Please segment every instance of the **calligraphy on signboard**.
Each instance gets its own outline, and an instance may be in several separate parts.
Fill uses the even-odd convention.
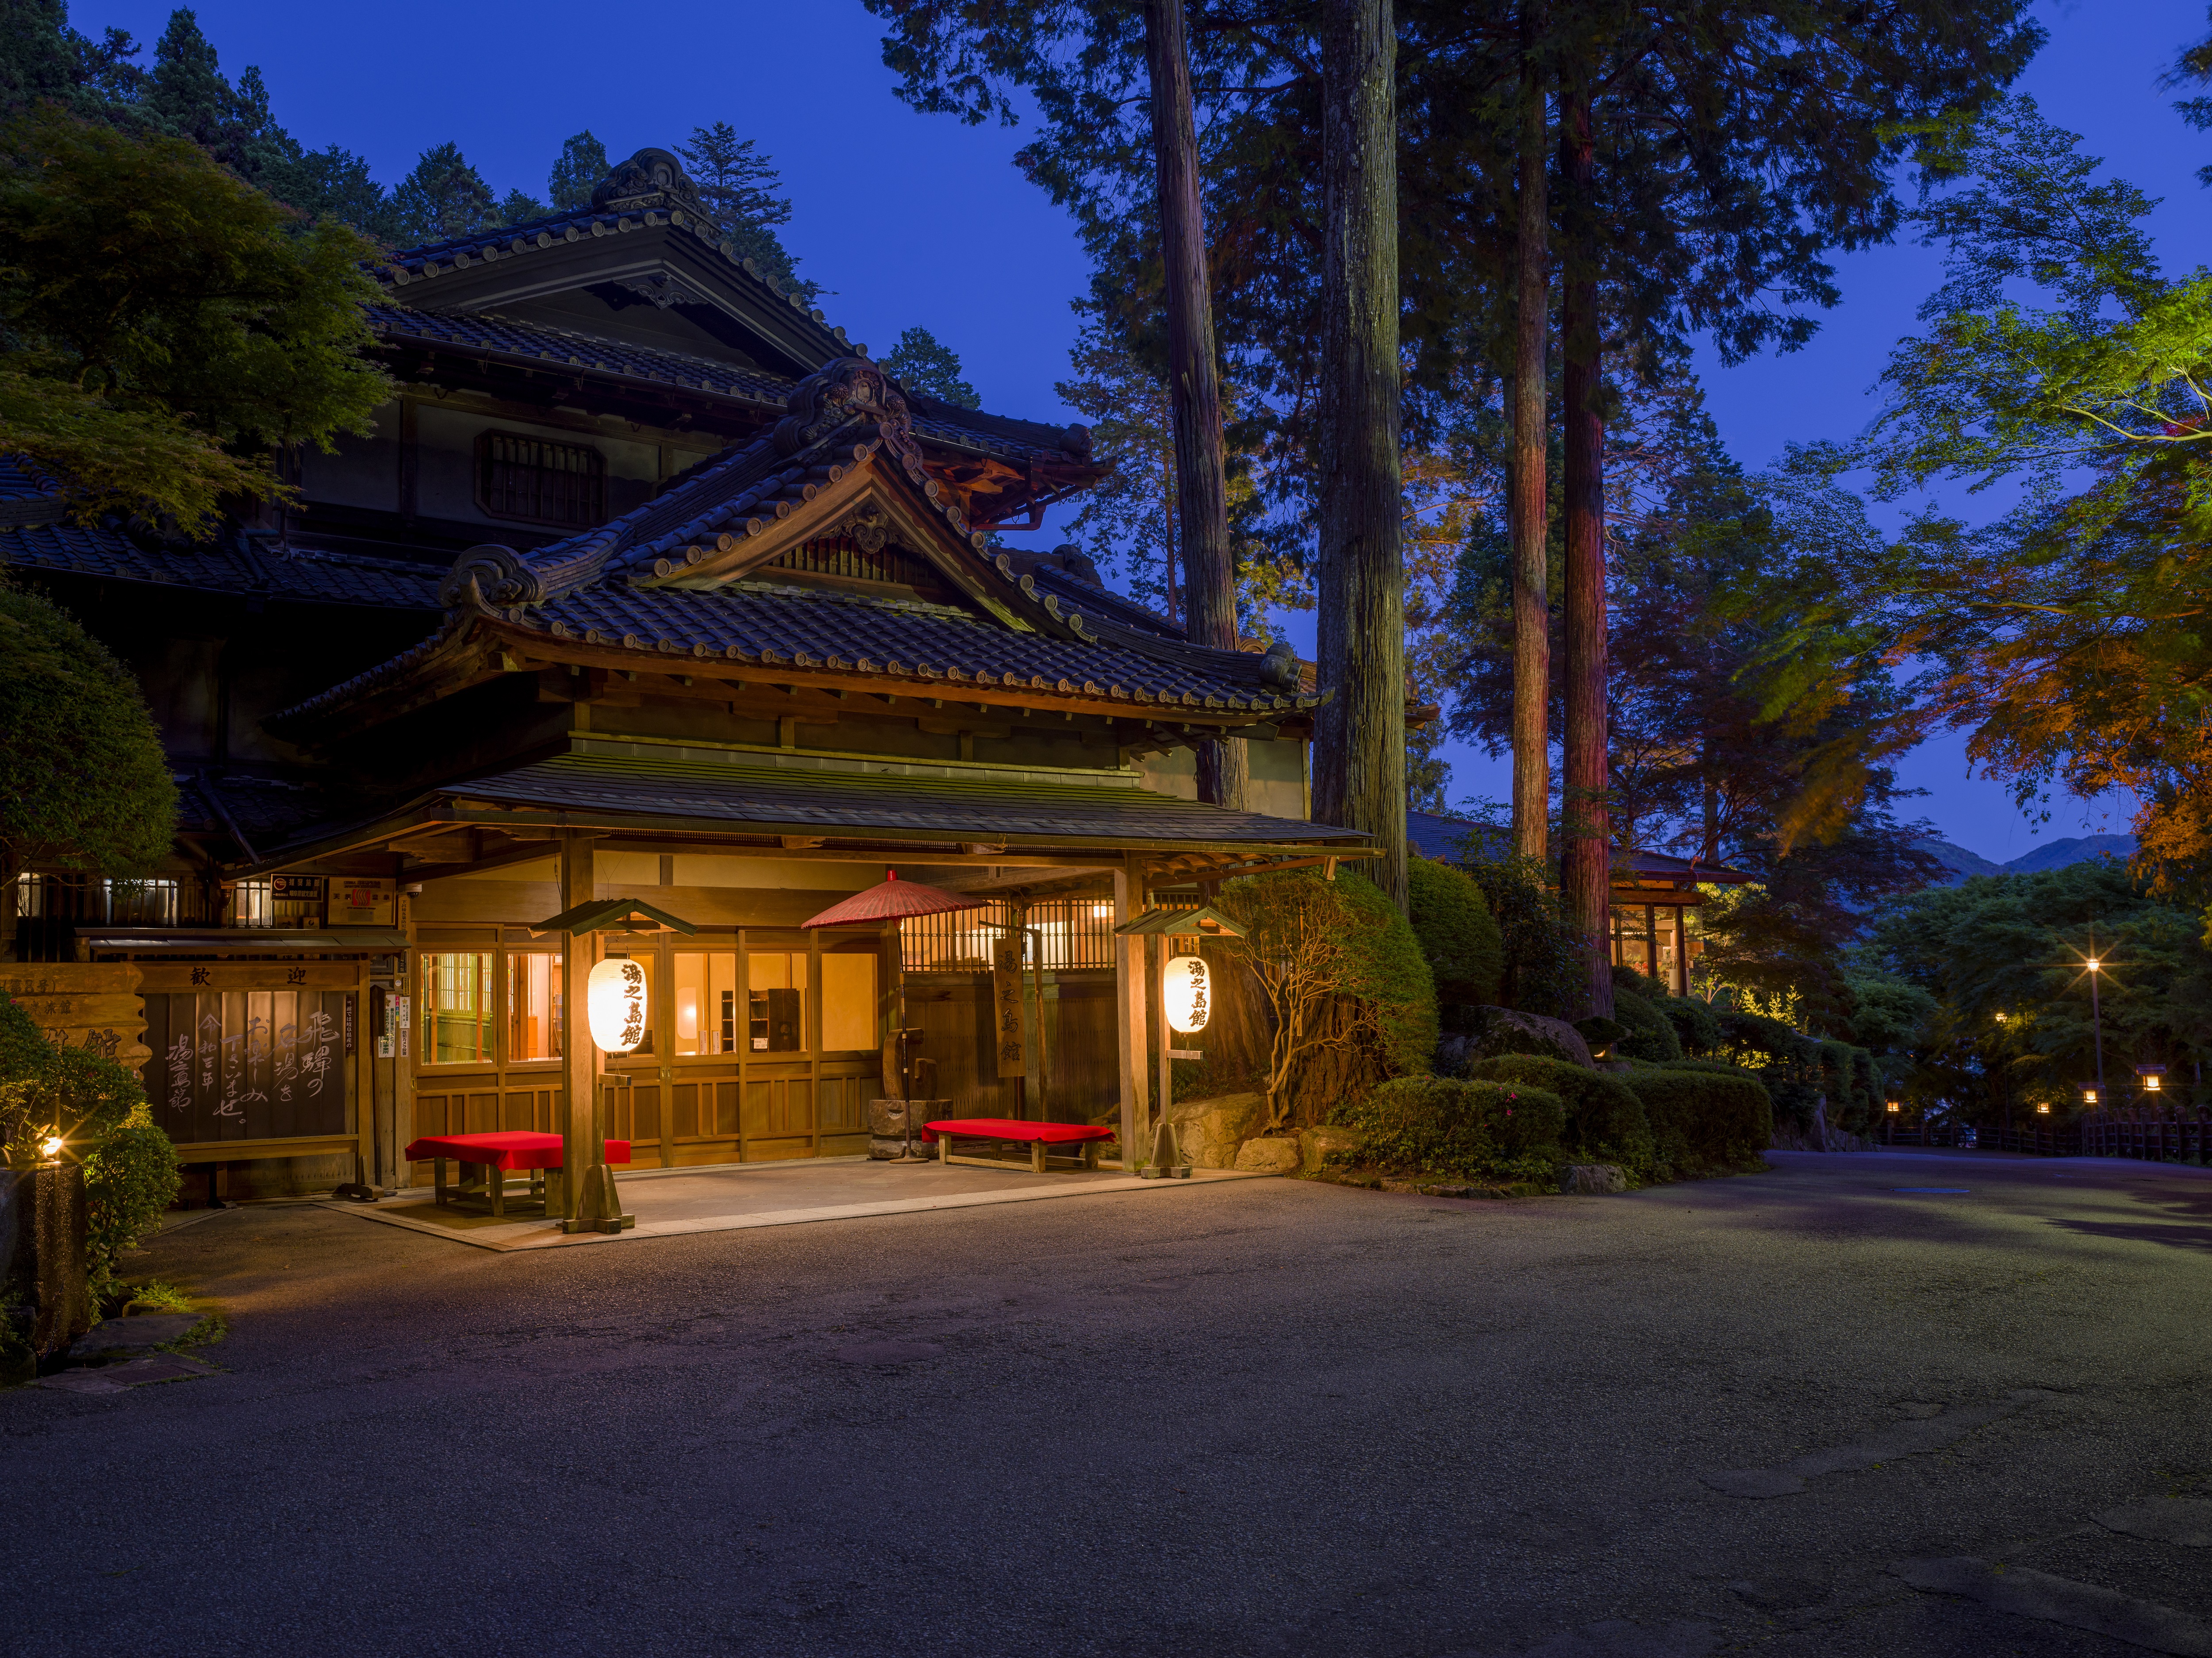
[[[146,1070],[147,1088],[156,1121],[179,1143],[337,1136],[348,1132],[348,1069],[344,1062],[345,993],[279,990],[210,991],[145,997],[149,1044],[162,1060]]]
[[[1003,936],[993,942],[994,1022],[998,1076],[1003,1078],[1026,1075],[1027,1061],[1023,1016],[1022,943],[1018,936]]]

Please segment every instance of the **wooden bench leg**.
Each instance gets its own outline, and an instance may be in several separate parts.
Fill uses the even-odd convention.
[[[491,1215],[503,1219],[505,1213],[505,1169],[495,1164],[488,1164],[485,1167],[485,1176],[489,1190]]]
[[[448,1202],[447,1186],[447,1159],[441,1156],[434,1159],[434,1204],[441,1206]]]
[[[1042,1174],[1047,1171],[1047,1149],[1045,1142],[1041,1139],[1031,1142],[1031,1172]]]
[[[1099,1154],[1099,1142],[1093,1140],[1085,1143],[1083,1155],[1084,1167],[1086,1170],[1096,1171],[1098,1166]]]

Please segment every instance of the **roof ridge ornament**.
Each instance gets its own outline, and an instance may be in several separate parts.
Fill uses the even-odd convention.
[[[774,429],[773,439],[779,454],[793,456],[851,419],[866,419],[872,424],[866,435],[878,439],[900,460],[909,477],[919,483],[923,476],[921,454],[912,436],[909,409],[896,382],[867,358],[850,356],[833,359],[794,386],[787,399],[786,418]]]
[[[714,225],[719,238],[721,229],[715,215],[708,210],[678,157],[665,149],[645,147],[611,168],[592,190],[590,204],[598,210],[617,212],[658,208],[686,210]]]

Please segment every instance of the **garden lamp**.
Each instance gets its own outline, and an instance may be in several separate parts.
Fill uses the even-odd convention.
[[[2051,1107],[2048,1102],[2037,1104],[2036,1109],[2037,1114],[2050,1114]]]
[[[2100,1101],[2100,1089],[2092,1086],[2085,1086],[2082,1089],[2083,1101],[2086,1106],[2094,1107]]]
[[[2156,1094],[2162,1090],[2162,1079],[2166,1068],[2161,1065],[2138,1065],[2134,1069],[2144,1092]]]
[[[43,1140],[40,1146],[41,1155],[49,1159],[58,1159],[65,1147],[65,1139],[57,1133]]]

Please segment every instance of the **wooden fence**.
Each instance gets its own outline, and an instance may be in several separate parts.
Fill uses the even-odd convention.
[[[1990,1127],[1971,1130],[1945,1125],[1888,1127],[1880,1138],[1884,1144],[2002,1150],[2056,1156],[2105,1156],[2212,1165],[2212,1106],[2132,1107],[2092,1114],[2063,1125],[2002,1129]]]

